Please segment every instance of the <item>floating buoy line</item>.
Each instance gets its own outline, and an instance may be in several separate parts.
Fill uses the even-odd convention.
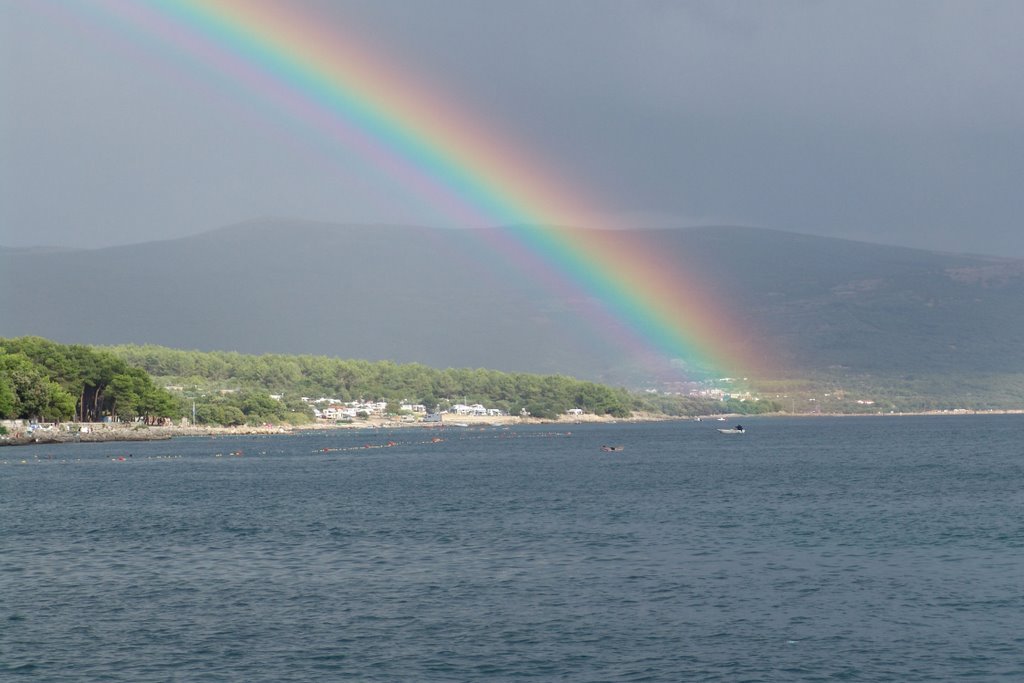
[[[397,441],[392,439],[381,443],[365,443],[358,445],[339,447],[325,447],[316,449],[310,452],[317,454],[360,451],[395,447],[424,446],[434,445],[450,441],[471,441],[476,440],[562,438],[571,437],[573,432],[538,432],[523,433],[504,430],[496,433],[447,433],[446,437],[434,436],[426,440]],[[19,464],[23,465],[32,464],[82,462],[98,462],[103,460],[88,458],[56,458],[51,454],[37,455],[30,458],[6,460],[0,460],[0,465]],[[109,456],[103,459],[109,462],[128,462],[142,460],[176,460],[191,456],[179,454],[161,454],[141,456],[137,458],[132,454]],[[227,453],[218,452],[208,455],[214,458],[221,458],[225,456],[241,457],[245,454],[241,448]],[[268,451],[258,451],[257,455],[266,455]]]
[[[399,446],[412,446],[431,445],[445,442],[451,440],[435,436],[429,440],[400,442],[392,440],[382,443],[367,443],[360,445],[340,447],[325,447],[313,450],[312,453],[329,453],[359,451],[371,449],[389,448]],[[492,439],[554,438],[563,438],[572,436],[572,432],[515,433],[511,432],[505,432],[498,434],[486,434],[460,435],[457,440],[462,441]]]

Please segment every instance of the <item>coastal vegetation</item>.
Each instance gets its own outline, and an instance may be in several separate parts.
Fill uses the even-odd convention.
[[[869,374],[834,371],[807,373],[802,379],[760,380],[756,383],[757,394],[771,398],[786,412],[802,414],[871,414],[1019,410],[1024,404],[1024,374],[1020,373],[893,373],[884,377]]]
[[[597,415],[626,418],[636,411],[675,416],[727,413],[771,412],[780,407],[773,401],[733,401],[635,392],[559,375],[544,375],[461,368],[437,369],[418,364],[398,364],[387,361],[346,360],[321,356],[185,351],[156,346],[121,345],[104,348],[132,366],[145,370],[161,384],[173,388],[189,406],[195,400],[197,421],[224,424],[248,422],[299,422],[311,419],[310,407],[301,398],[330,397],[341,401],[384,400],[394,413],[402,403],[418,403],[430,410],[445,410],[455,403],[481,403],[512,415],[527,414],[536,418],[553,419],[574,408]]]
[[[54,422],[74,419],[80,421],[99,421],[105,418],[151,422],[176,415],[179,404],[169,392],[157,386],[146,372],[131,365],[109,352],[80,345],[64,345],[37,337],[22,337],[15,339],[0,339],[0,418]]]
[[[207,352],[176,350],[163,347],[126,345],[105,348],[134,367],[141,368],[191,401],[196,401],[197,420],[231,424],[240,420],[301,421],[311,419],[311,409],[301,398],[330,397],[341,401],[384,400],[394,413],[402,403],[418,403],[432,410],[444,410],[457,402],[486,404],[513,415],[524,413],[541,418],[554,418],[575,407],[594,414],[627,417],[634,408],[635,399],[628,391],[554,375],[514,374],[482,369],[436,369],[418,364],[398,364],[387,361],[346,360],[312,355],[249,355],[232,352]]]
[[[387,403],[389,413],[398,414],[403,404],[416,403],[441,412],[458,403],[481,403],[506,413],[552,420],[575,408],[590,414],[624,418],[638,412],[674,416],[727,413],[771,412],[780,409],[776,401],[742,401],[635,392],[563,376],[459,368],[437,369],[418,364],[398,364],[386,361],[346,360],[321,356],[188,351],[150,345],[98,347],[60,344],[40,337],[0,338],[0,418],[40,421],[136,421],[148,423],[187,417],[199,424],[220,425],[305,424],[314,420],[310,401],[324,396],[341,401],[373,400]]]

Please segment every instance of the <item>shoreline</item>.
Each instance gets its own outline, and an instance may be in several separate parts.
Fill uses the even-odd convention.
[[[370,418],[343,424],[322,422],[299,425],[275,425],[222,427],[218,426],[154,426],[101,423],[62,423],[31,431],[15,429],[13,433],[0,436],[0,447],[41,444],[124,442],[169,440],[178,437],[201,437],[299,434],[311,431],[374,429],[399,429],[502,428],[525,425],[635,424],[649,422],[690,421],[717,421],[720,416],[730,420],[759,418],[884,417],[1010,415],[1024,414],[1024,409],[978,410],[956,409],[918,412],[880,413],[770,413],[758,415],[729,414],[725,415],[678,416],[638,413],[626,418],[593,415],[563,416],[556,419],[544,419],[503,416],[493,417],[453,416],[448,422],[438,423],[412,422],[382,418]]]
[[[0,436],[0,447],[40,444],[127,442],[168,440],[179,437],[201,437],[299,434],[311,431],[376,429],[428,429],[474,427],[493,427],[497,428],[528,424],[569,424],[655,421],[690,418],[648,417],[615,418],[591,415],[583,415],[554,420],[546,420],[505,416],[480,417],[476,416],[459,416],[443,423],[408,422],[384,418],[368,418],[348,423],[317,422],[300,425],[224,426],[202,425],[198,426],[170,425],[162,426],[110,423],[63,423],[47,425],[43,428],[30,431],[24,428],[15,428],[13,432]]]

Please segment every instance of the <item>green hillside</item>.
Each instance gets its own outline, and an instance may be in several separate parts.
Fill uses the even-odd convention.
[[[271,394],[282,397],[276,402],[295,413],[308,413],[308,404],[301,400],[325,397],[342,401],[382,401],[397,412],[399,405],[410,403],[423,405],[429,410],[449,408],[453,403],[482,404],[512,415],[526,414],[541,418],[554,418],[575,407],[591,414],[627,417],[634,411],[648,411],[670,415],[692,415],[731,412],[765,412],[778,408],[772,401],[742,403],[677,396],[642,394],[558,375],[543,375],[462,368],[436,369],[418,364],[398,364],[386,361],[347,360],[311,355],[296,356],[275,354],[250,355],[233,352],[203,352],[175,350],[161,347],[123,345],[103,348],[129,364],[152,374],[161,385],[170,386],[187,402],[198,400],[200,404],[241,410],[248,421],[252,402],[264,401],[260,415],[266,415],[266,398]],[[236,422],[240,417],[234,410],[227,411]]]
[[[327,225],[267,220],[173,241],[95,250],[59,251],[0,251],[0,284],[15,295],[0,298],[0,336],[39,335],[65,342],[107,345],[125,343],[208,350],[229,349],[248,354],[294,354],[450,368],[484,367],[512,374],[566,375],[607,385],[666,391],[682,378],[674,367],[652,367],[594,328],[586,316],[588,302],[545,285],[542,277],[485,245],[491,241],[464,231],[404,227]],[[620,232],[609,239],[638,241],[676,264],[700,287],[677,295],[697,298],[740,321],[743,335],[718,341],[722,357],[750,357],[761,362],[756,386],[813,381],[818,400],[831,388],[889,396],[902,404],[1019,406],[1024,366],[1024,261],[985,256],[939,253],[750,228],[710,227]]]

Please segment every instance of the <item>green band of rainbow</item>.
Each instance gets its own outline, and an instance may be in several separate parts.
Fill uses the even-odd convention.
[[[584,192],[549,171],[550,165],[527,156],[521,147],[482,125],[432,89],[425,88],[337,25],[319,20],[295,3],[258,0],[154,0],[149,3],[102,0],[110,15],[121,23],[190,53],[195,63],[233,81],[370,164],[464,225],[516,226],[512,230],[484,231],[502,248],[532,261],[527,267],[543,267],[596,303],[594,310],[606,331],[610,320],[619,333],[660,356],[723,372],[747,372],[756,364],[744,353],[746,334],[724,316],[702,284],[658,254],[647,252],[599,220]],[[588,230],[564,229],[555,226],[582,226]]]

